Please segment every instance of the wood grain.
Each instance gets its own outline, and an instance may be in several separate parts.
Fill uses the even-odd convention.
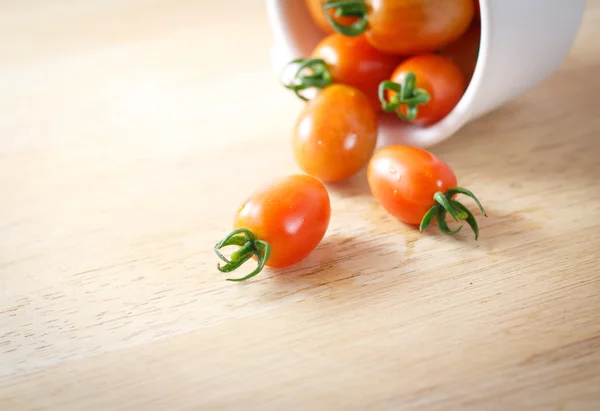
[[[329,186],[334,216],[326,239],[309,258],[290,270],[268,270],[249,283],[229,284],[216,270],[212,246],[229,228],[233,211],[252,189],[273,176],[297,172],[289,147],[289,133],[301,104],[279,85],[269,66],[270,36],[263,1],[28,0],[0,2],[0,287],[0,409],[13,411],[56,410],[400,410],[508,410],[597,411],[600,407],[600,122],[598,107],[600,87],[600,0],[590,0],[582,29],[570,56],[554,76],[532,91],[468,126],[433,151],[453,166],[462,184],[471,188],[485,204],[491,217],[481,220],[481,241],[475,242],[467,231],[450,240],[432,231],[423,236],[389,217],[372,199],[362,174],[346,184]]]

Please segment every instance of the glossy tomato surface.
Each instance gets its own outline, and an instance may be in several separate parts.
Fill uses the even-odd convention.
[[[437,157],[429,152],[418,148],[407,146],[389,146],[377,152],[370,161],[367,173],[368,182],[372,193],[379,202],[389,213],[405,223],[418,225],[427,211],[434,205],[434,194],[439,191],[443,193],[457,185],[457,179],[451,168]]]
[[[355,88],[338,84],[334,84],[324,89],[305,105],[293,129],[292,140],[293,153],[298,164],[305,172],[324,181],[332,182],[346,179],[354,175],[366,166],[376,146],[378,129],[377,114],[365,94]]]
[[[378,89],[379,83],[389,78],[402,59],[401,57],[384,53],[371,46],[364,35],[353,37],[346,36],[336,33],[326,37],[317,45],[312,54],[312,58],[320,58],[326,62],[332,75],[334,83],[340,83],[354,87],[365,93],[377,110],[381,110],[381,105],[378,96]]]
[[[367,0],[368,12],[367,17],[368,27],[365,33],[370,43],[376,48],[384,52],[405,55],[436,51],[459,38],[468,28],[473,18],[474,12],[473,0]]]
[[[329,195],[323,183],[313,177],[305,175],[292,175],[276,179],[258,189],[239,207],[234,220],[234,228],[248,228],[257,239],[265,241],[271,245],[271,255],[266,265],[273,267],[282,267],[291,265],[300,261],[308,256],[317,246],[325,235],[329,224],[331,211]]]
[[[408,72],[412,72],[416,78],[416,87],[427,91],[430,96],[429,102],[419,105],[417,116],[413,123],[425,126],[436,123],[450,113],[463,96],[466,86],[464,77],[458,66],[445,57],[434,54],[424,54],[407,59],[392,73],[391,80],[402,85]],[[388,91],[388,99],[396,93],[392,91]]]
[[[328,21],[321,6],[328,0],[305,0],[305,3],[308,9],[313,20],[320,29],[325,33],[333,33],[334,30]],[[335,20],[341,24],[346,25],[350,25],[357,19],[353,17],[335,17]],[[330,9],[329,13],[333,16],[334,11]]]

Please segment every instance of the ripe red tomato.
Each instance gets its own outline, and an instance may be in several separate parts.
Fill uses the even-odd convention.
[[[479,0],[473,0],[474,6],[474,20],[478,21],[478,23],[481,19],[480,12],[480,7]]]
[[[327,63],[334,83],[340,83],[354,87],[364,92],[378,111],[382,108],[378,97],[378,87],[381,82],[389,78],[403,58],[383,53],[372,47],[367,41],[365,36],[349,37],[336,33],[325,38],[315,49],[312,54],[312,58],[321,58]]]
[[[350,1],[330,1],[324,6],[328,10],[335,10],[339,15],[358,17],[358,21],[351,24],[343,24],[330,17],[328,22],[339,32],[346,35],[357,35],[364,32],[369,42],[376,48],[384,52],[405,55],[429,52],[433,52],[458,39],[467,29],[473,18],[474,12],[473,0],[376,0],[365,0],[364,2]]]
[[[242,278],[227,280],[234,281],[242,281],[257,275],[265,265],[273,267],[285,267],[296,263],[307,257],[317,246],[324,236],[329,225],[331,209],[329,195],[323,183],[309,175],[292,175],[275,179],[259,188],[239,207],[234,219],[234,230],[224,239],[215,245],[215,252],[226,264],[217,266],[221,272],[231,272],[253,257],[258,260],[258,267],[253,272]],[[230,259],[225,258],[218,250],[229,245],[241,247],[231,255]]]
[[[485,216],[485,212],[476,198],[470,191],[457,186],[457,179],[451,168],[437,157],[425,150],[414,147],[397,145],[387,147],[375,153],[369,164],[367,174],[368,183],[373,194],[383,207],[389,213],[405,223],[415,225],[420,224],[422,232],[436,218],[441,231],[447,234],[457,233],[460,228],[453,231],[448,229],[445,218],[449,212],[455,220],[465,220],[472,227],[477,239],[479,231],[476,220],[470,211],[463,205],[453,198],[458,194],[465,194],[473,198]]]
[[[292,143],[294,155],[299,166],[307,173],[324,181],[339,181],[349,178],[366,166],[376,146],[378,130],[377,115],[369,100],[361,91],[345,85],[335,84],[324,89],[305,105],[296,122],[292,136]]]
[[[478,58],[480,45],[481,31],[480,25],[474,23],[461,38],[446,47],[440,51],[441,55],[447,58],[458,66],[463,74],[466,84],[470,82],[474,72]]]
[[[357,88],[367,95],[376,111],[381,111],[381,106],[378,96],[378,87],[381,82],[389,78],[403,58],[383,53],[375,49],[369,44],[364,35],[353,37],[349,37],[336,33],[326,37],[316,46],[308,60],[296,60],[291,63],[300,64],[295,77],[288,88],[301,90],[313,86],[323,88],[333,83],[343,84]]]
[[[325,15],[325,11],[323,10],[322,5],[328,0],[305,0],[305,3],[310,13],[313,20],[320,29],[327,33],[334,33],[335,31],[329,22]],[[334,11],[330,9],[329,13],[331,17],[340,24],[346,25],[350,25],[356,21],[356,17],[334,17]]]
[[[458,66],[445,57],[434,54],[424,54],[409,58],[397,67],[391,77],[391,82],[385,82],[381,84],[387,89],[386,98],[391,104],[389,110],[394,109],[400,117],[422,126],[434,124],[450,113],[462,97],[466,88],[464,77]],[[397,91],[402,87],[406,91],[409,98],[416,97],[428,96],[426,102],[421,102],[417,105],[413,105],[414,110],[411,115],[409,106],[398,101]],[[409,80],[412,76],[413,82]]]

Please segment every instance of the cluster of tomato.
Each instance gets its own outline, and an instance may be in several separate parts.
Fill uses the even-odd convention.
[[[457,178],[450,167],[428,151],[414,147],[399,145],[386,147],[375,153],[380,116],[397,115],[398,120],[421,126],[434,124],[448,115],[460,100],[474,71],[479,47],[479,13],[477,0],[405,0],[353,1],[305,0],[311,15],[326,36],[316,47],[309,58],[291,61],[293,76],[283,84],[306,102],[293,129],[292,146],[297,163],[306,174],[289,176],[272,181],[252,194],[236,213],[233,232],[215,245],[215,252],[224,263],[217,266],[221,272],[231,272],[253,257],[259,262],[257,268],[245,277],[229,280],[242,281],[257,275],[264,266],[281,267],[293,264],[307,257],[324,237],[330,221],[330,198],[323,182],[335,182],[348,179],[366,167],[368,183],[373,195],[388,212],[405,223],[418,226],[422,232],[435,220],[443,233],[451,235],[459,231],[462,225],[451,231],[445,218],[448,214],[456,221],[466,220],[478,238],[478,225],[470,210],[454,198],[460,193],[474,199],[484,216],[485,211],[473,193],[457,185]],[[238,246],[228,259],[219,250],[228,246]],[[308,98],[310,90],[317,93]]]

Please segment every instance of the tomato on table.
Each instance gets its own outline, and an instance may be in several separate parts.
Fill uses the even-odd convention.
[[[420,225],[420,230],[424,231],[435,218],[442,233],[451,235],[460,231],[462,225],[454,230],[450,230],[446,222],[446,213],[450,214],[455,221],[465,220],[473,230],[477,240],[479,233],[477,221],[469,209],[455,199],[457,194],[464,194],[474,199],[483,214],[487,214],[473,193],[466,189],[457,186],[457,179],[452,169],[445,163],[430,152],[416,147],[398,145],[386,147],[375,153],[369,164],[367,174],[368,183],[372,193],[386,211],[401,221],[411,225]]]
[[[316,24],[323,32],[327,33],[331,33],[336,32],[330,24],[326,16],[325,17],[325,12],[322,6],[328,0],[305,0],[305,3],[308,9],[313,20]],[[351,25],[356,21],[356,17],[338,17],[334,16],[334,10],[327,11],[332,19],[333,18],[340,24],[347,25]]]
[[[418,125],[425,126],[436,123],[450,113],[463,96],[466,86],[464,77],[458,66],[445,57],[434,54],[423,54],[409,58],[399,65],[392,75],[390,80],[381,83],[379,92],[382,106],[385,111],[395,111],[400,118]]]
[[[360,91],[354,88],[339,84],[334,84],[324,89],[315,97],[306,104],[300,114],[293,129],[292,140],[293,153],[298,164],[305,172],[324,181],[332,182],[344,180],[354,175],[366,166],[376,146],[378,131],[377,115],[368,98]]]
[[[474,73],[479,54],[481,35],[481,29],[479,24],[474,23],[460,38],[440,51],[440,55],[441,55],[447,58],[458,66],[463,74],[466,83],[469,83]]]
[[[287,87],[295,91],[313,87],[323,88],[331,84],[344,84],[357,88],[367,95],[376,109],[381,109],[378,97],[378,87],[381,81],[387,80],[402,60],[400,56],[391,55],[378,51],[369,44],[364,35],[353,37],[349,37],[336,33],[325,37],[314,49],[309,59],[301,59],[295,60],[290,64],[298,64],[298,70],[293,80]]]
[[[392,0],[338,1],[326,1],[323,7],[326,11],[335,10],[334,18],[329,14],[325,14],[331,26],[337,31],[345,35],[353,36],[365,33],[368,41],[376,48],[384,52],[403,55],[408,55],[435,51],[456,40],[467,30],[474,16],[474,7],[473,0]],[[354,23],[344,24],[336,20],[339,16],[359,18]]]
[[[244,281],[256,275],[266,266],[275,267],[286,267],[303,260],[315,249],[325,235],[329,224],[331,211],[329,195],[323,183],[313,177],[305,175],[291,175],[275,179],[259,188],[238,208],[234,218],[233,231],[214,246],[215,253],[225,264],[216,266],[222,272],[232,272],[252,257],[258,261],[257,269],[242,278],[230,278],[229,281]],[[218,250],[228,246],[240,247],[228,259]]]

